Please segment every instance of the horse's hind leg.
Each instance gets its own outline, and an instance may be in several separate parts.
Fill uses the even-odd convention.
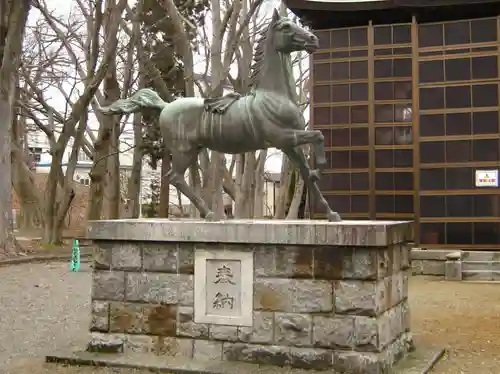
[[[326,211],[327,219],[334,222],[341,221],[340,215],[336,212],[332,210],[328,203],[319,189],[315,180],[311,178],[311,171],[308,164],[305,156],[302,150],[298,148],[288,147],[281,149],[287,156],[290,160],[298,169],[309,190],[313,195],[314,198],[318,200],[325,210]]]
[[[185,173],[188,167],[195,161],[200,149],[191,149],[187,151],[172,150],[172,157],[171,168],[167,174],[170,182],[173,185],[192,202],[199,211],[202,217],[208,220],[214,219],[214,213],[210,210],[205,202],[185,180]]]

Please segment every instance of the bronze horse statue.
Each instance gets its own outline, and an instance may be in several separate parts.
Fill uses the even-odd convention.
[[[113,115],[138,112],[146,108],[159,109],[160,113],[159,123],[165,146],[172,154],[171,167],[167,175],[171,183],[190,199],[206,220],[214,219],[214,215],[200,195],[195,192],[185,180],[185,171],[197,158],[200,151],[205,148],[223,153],[236,154],[274,147],[281,150],[299,170],[311,194],[323,207],[329,221],[341,221],[339,214],[332,210],[317,186],[320,175],[320,169],[311,170],[303,152],[298,146],[308,144],[312,146],[317,168],[324,168],[326,164],[323,134],[319,131],[307,131],[304,118],[290,91],[296,88],[289,86],[294,74],[284,56],[297,51],[314,52],[319,46],[317,37],[288,18],[281,17],[275,9],[269,25],[262,33],[256,48],[252,68],[249,93],[243,96],[233,92],[222,97],[204,99],[195,97],[180,98],[170,103],[163,101],[153,89],[141,89],[129,98],[118,100],[101,110],[103,114]]]

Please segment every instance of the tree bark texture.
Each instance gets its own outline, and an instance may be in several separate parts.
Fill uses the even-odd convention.
[[[138,218],[140,214],[140,197],[142,168],[143,154],[142,143],[143,141],[141,128],[142,124],[141,120],[142,116],[141,113],[135,113],[133,118],[134,138],[134,144],[135,146],[133,154],[133,162],[131,174],[128,183],[127,191],[128,209],[128,217],[133,218]]]
[[[16,251],[17,245],[13,231],[11,219],[12,214],[11,160],[11,127],[15,113],[14,109],[19,68],[21,61],[21,50],[25,27],[30,6],[30,0],[0,0],[0,106],[0,175],[2,175],[0,182],[0,253],[8,253]]]
[[[165,150],[162,160],[161,169],[160,195],[158,216],[162,218],[167,218],[169,214],[170,198],[170,182],[168,177],[166,176],[170,168],[171,159],[169,150]]]

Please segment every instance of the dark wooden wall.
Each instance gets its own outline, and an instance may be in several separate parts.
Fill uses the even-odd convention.
[[[420,24],[415,21],[405,24],[380,25],[315,31],[321,41],[320,49],[312,56],[312,71],[313,81],[311,119],[314,128],[323,131],[330,165],[321,182],[321,187],[332,206],[346,218],[359,219],[374,219],[415,220],[417,224],[416,241],[423,246],[486,249],[500,249],[500,188],[475,188],[475,170],[500,169],[500,62],[499,53],[500,17]]]

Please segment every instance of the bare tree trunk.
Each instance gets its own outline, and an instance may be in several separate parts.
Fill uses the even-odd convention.
[[[111,134],[100,129],[99,132],[100,137],[99,141],[94,144],[94,158],[95,160],[89,173],[91,184],[89,196],[89,201],[87,217],[88,220],[97,220],[101,219],[104,195],[104,176],[106,165],[105,159],[106,155],[106,150],[108,147],[106,143],[110,141]]]
[[[15,2],[7,0],[0,0],[0,59],[1,63],[0,70],[0,111],[2,115],[0,121],[0,174],[2,178],[0,184],[0,226],[0,253],[10,253],[16,251],[18,247],[13,231],[12,223],[11,165],[11,128],[14,115],[14,109],[18,72],[21,60],[20,56],[25,27],[29,11],[30,1],[22,0]]]
[[[283,157],[282,162],[279,193],[279,197],[276,203],[275,219],[284,219],[286,216],[286,212],[289,200],[290,200],[290,183],[292,180],[293,170],[293,166],[289,161],[288,157]]]
[[[107,205],[107,218],[112,219],[117,219],[120,217],[121,195],[120,163],[119,159],[120,151],[120,123],[116,118],[110,117],[115,120],[112,124],[112,132],[110,144],[110,148],[108,152],[107,162],[108,166],[106,172],[105,194]],[[116,87],[118,87],[118,95],[120,90],[115,76]]]
[[[232,53],[230,45],[236,42],[240,44],[241,54],[236,54],[238,61],[239,59],[237,84],[240,92],[245,93],[247,90],[253,51],[252,40],[248,27],[248,21],[252,18],[256,26],[256,19],[254,15],[259,6],[258,1],[241,1],[234,4],[234,12],[239,13],[239,19],[229,22],[228,28],[229,28],[226,54],[225,59],[225,67],[229,66],[230,57]],[[258,177],[256,173],[257,162],[256,157],[256,152],[249,152],[238,156],[239,163],[236,175],[237,183],[234,212],[234,216],[240,218],[253,218],[256,212],[256,180]],[[263,209],[257,208],[257,214]],[[241,37],[241,41],[238,40],[238,33]]]
[[[305,196],[304,200],[305,200],[304,214],[304,218],[307,219],[311,219],[310,204],[310,197],[309,192],[306,188]]]
[[[20,205],[20,214],[18,222],[19,228],[23,230],[31,230],[39,228],[42,218],[41,202],[34,187],[35,185],[33,174],[29,169],[25,161],[24,155],[20,148],[18,148],[16,144],[12,143],[12,150],[11,154],[12,158],[12,184]]]
[[[182,196],[181,192],[177,189],[177,199],[178,203],[179,215],[181,217],[185,217],[184,205],[183,204]]]
[[[119,119],[117,116],[103,117],[99,128],[97,140],[94,146],[94,162],[90,174],[91,185],[89,197],[89,201],[88,220],[99,220],[102,216],[105,197],[108,193],[111,199],[108,212],[111,217],[118,218],[119,214],[119,197],[120,193],[119,164],[116,160],[115,155],[110,155],[118,151],[112,147],[118,147],[119,127]],[[110,58],[106,74],[103,80],[104,98],[106,105],[111,103],[120,98],[120,89],[116,75],[116,58],[114,53]],[[111,14],[116,5],[116,0],[106,0],[106,14],[104,26],[105,32],[107,35],[112,26]],[[113,162],[112,170],[107,170],[109,163],[108,157],[115,158]],[[111,38],[117,38],[114,34]],[[118,205],[115,203],[118,198]],[[116,157],[120,157],[117,153]],[[118,182],[118,186],[114,185]]]
[[[88,112],[83,112],[77,127],[72,148],[68,162],[65,175],[62,170],[62,154],[58,153],[55,165],[60,165],[54,170],[58,171],[58,178],[56,185],[56,194],[60,197],[55,201],[55,215],[51,216],[46,214],[44,218],[44,231],[43,242],[49,244],[60,244],[62,241],[63,230],[65,226],[65,221],[72,203],[76,195],[73,185],[74,174],[76,170],[76,166],[78,158],[78,154],[83,143],[85,131],[87,127],[88,117]],[[68,138],[61,143],[61,145],[67,144],[69,138],[64,130],[60,139]],[[57,189],[57,183],[60,185],[60,190]],[[53,181],[48,180],[47,185]],[[46,208],[45,212],[49,212]]]
[[[237,218],[252,218],[254,208],[255,168],[256,162],[255,157],[255,153],[251,152],[240,155],[242,161],[240,166],[237,171],[240,175],[239,180],[239,187],[237,190],[235,205],[235,211],[234,216]]]
[[[234,202],[233,215],[235,218],[239,218],[241,214],[242,206],[244,202],[242,189],[243,183],[243,177],[245,158],[245,154],[240,154],[233,156],[235,159],[235,165],[234,169],[235,177],[235,193]]]
[[[254,204],[253,214],[253,218],[264,218],[264,206],[267,202],[266,195],[264,190],[265,180],[264,176],[265,172],[265,163],[267,159],[267,150],[261,150],[259,153],[255,170],[254,181],[254,194],[253,198]]]
[[[167,218],[169,214],[170,196],[170,182],[168,177],[166,176],[169,170],[171,161],[170,152],[167,150],[165,150],[162,160],[161,171],[160,197],[158,217]]]
[[[26,123],[24,115],[21,115],[13,119],[12,126],[11,152],[12,184],[20,205],[20,213],[18,223],[19,228],[23,230],[31,230],[39,228],[42,218],[42,209],[40,197],[37,193],[35,186],[34,176],[31,170],[29,170],[27,154],[22,144],[23,137],[25,136]]]
[[[65,146],[70,138],[69,129],[64,129],[60,135],[59,140],[52,148],[52,158],[51,167],[48,176],[45,190],[44,227],[42,241],[46,244],[59,244],[62,239],[62,233],[60,229],[63,228],[59,226],[58,215],[62,206],[63,202],[57,200],[58,192],[58,187],[59,183],[64,189],[64,176],[62,173],[62,162]],[[68,196],[70,205],[74,197],[74,190],[72,196]],[[52,121],[50,117],[48,121]]]
[[[128,217],[132,218],[136,218],[140,217],[141,211],[141,204],[142,168],[144,152],[143,147],[142,124],[142,113],[138,112],[133,115],[134,148],[133,155],[133,160],[131,174],[128,181],[127,192]],[[128,55],[129,61],[134,59],[133,51],[137,51],[138,59],[137,63],[139,68],[138,83],[139,89],[144,88],[145,84],[146,69],[143,58],[141,57],[144,53],[142,42],[140,35],[140,19],[138,15],[142,12],[143,0],[139,0],[136,4],[136,12],[133,17],[133,27],[130,35],[131,39],[131,48]],[[131,63],[129,68],[132,69]]]
[[[111,120],[104,123],[100,126],[98,133],[98,138],[94,145],[94,161],[90,173],[89,173],[91,184],[89,196],[88,220],[100,220],[102,215],[105,191],[107,160],[110,148],[112,135],[112,128],[110,127],[114,118],[110,117]]]
[[[295,187],[294,192],[286,218],[288,220],[298,219],[299,211],[300,207],[304,190],[304,180],[299,176],[298,170],[294,172]]]
[[[222,182],[222,168],[224,168],[224,154],[212,151],[211,153],[210,166],[209,180],[208,187],[206,194],[212,197],[207,201],[211,203],[209,206],[215,214],[217,218],[224,218],[224,205],[222,191],[223,193]]]
[[[210,49],[211,71],[211,86],[213,90],[211,93],[214,96],[223,96],[222,83],[223,78],[222,45],[222,37],[221,4],[221,0],[214,0],[211,2],[212,24],[212,40]],[[208,198],[207,202],[210,208],[215,214],[217,218],[224,218],[224,209],[222,181],[223,176],[222,169],[225,165],[224,160],[225,155],[211,150],[210,155],[209,177],[205,194]]]
[[[141,184],[142,164],[143,154],[142,143],[143,141],[141,128],[142,124],[141,119],[141,113],[135,113],[133,118],[134,138],[134,144],[135,146],[133,154],[133,164],[130,178],[129,178],[127,191],[128,197],[128,214],[130,218],[138,218],[140,214],[140,194]]]
[[[181,16],[173,0],[163,0],[162,3],[172,21],[175,35],[173,39],[176,51],[182,59],[184,67],[185,93],[186,98],[195,96],[194,85],[194,69],[193,54],[187,32]],[[195,161],[189,168],[189,182],[196,192],[201,191],[201,183],[198,171],[198,165]],[[199,216],[199,212],[194,207],[191,203],[191,213],[195,216]]]
[[[120,215],[120,164],[119,160],[120,148],[120,121],[118,116],[109,116],[104,118],[101,127],[105,127],[104,133],[111,129],[109,142],[103,142],[104,146],[101,151],[106,158],[107,155],[107,166],[104,177],[104,197],[106,198],[107,212],[106,216],[110,219],[117,219]],[[121,90],[117,78],[116,56],[114,54],[109,64],[106,76],[103,81],[103,90],[104,98],[108,104],[120,99]],[[104,28],[105,32],[109,31],[111,22],[110,15],[114,7],[116,7],[116,0],[106,0],[105,7],[108,15],[105,19]]]

